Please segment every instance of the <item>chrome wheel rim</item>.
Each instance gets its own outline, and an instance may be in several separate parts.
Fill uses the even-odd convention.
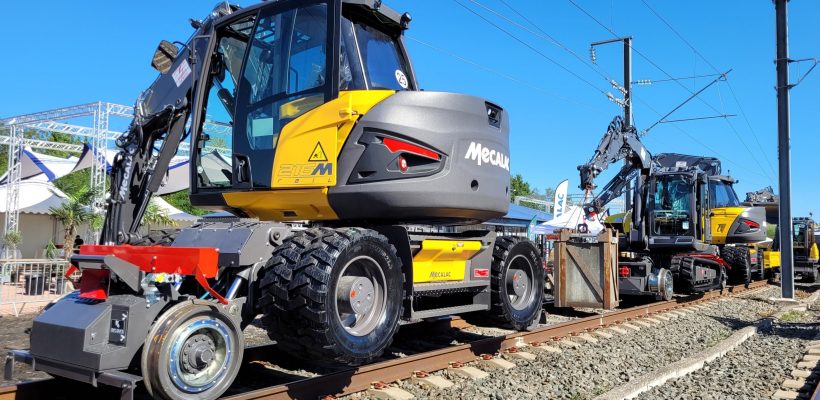
[[[169,354],[168,364],[172,382],[180,389],[189,392],[198,393],[206,390],[218,383],[225,374],[231,361],[233,343],[226,326],[219,321],[205,318],[189,322],[174,339],[174,343]]]

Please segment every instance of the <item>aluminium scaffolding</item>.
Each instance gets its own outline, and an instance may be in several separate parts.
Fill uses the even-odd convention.
[[[19,231],[19,204],[22,152],[25,147],[81,153],[84,149],[84,145],[28,138],[23,134],[27,130],[35,130],[60,133],[87,138],[93,152],[90,179],[89,184],[93,194],[92,207],[96,213],[104,209],[104,196],[106,192],[106,177],[108,173],[107,152],[115,150],[111,143],[123,133],[109,130],[109,120],[111,116],[133,118],[133,107],[104,102],[96,102],[39,112],[2,119],[0,130],[5,134],[0,134],[0,145],[7,145],[9,164],[7,185],[8,191],[3,234]],[[233,129],[230,125],[214,121],[206,120],[202,131],[230,137]],[[60,121],[88,116],[93,117],[92,127],[68,124]],[[215,151],[231,159],[231,152],[230,148],[207,146],[205,151]],[[190,143],[185,143],[180,146],[179,152],[186,155],[190,150]]]

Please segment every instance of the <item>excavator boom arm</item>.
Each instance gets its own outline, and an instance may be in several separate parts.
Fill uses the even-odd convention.
[[[622,119],[618,115],[609,125],[607,131],[589,162],[577,167],[580,173],[581,183],[580,188],[586,191],[593,191],[597,186],[593,180],[611,164],[621,160],[625,160],[625,164],[618,173],[602,190],[589,206],[585,206],[585,211],[590,215],[590,206],[592,207],[591,214],[598,213],[611,201],[622,194],[627,184],[641,173],[648,173],[652,164],[652,156],[639,140],[637,130],[631,126],[625,126]]]

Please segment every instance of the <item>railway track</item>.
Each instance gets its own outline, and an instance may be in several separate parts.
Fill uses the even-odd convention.
[[[308,399],[312,400],[326,396],[340,396],[367,390],[375,381],[390,382],[411,377],[415,371],[431,372],[448,368],[454,363],[470,363],[484,355],[492,355],[522,346],[553,341],[610,326],[616,326],[623,323],[722,298],[766,286],[767,281],[757,281],[748,285],[727,287],[723,292],[715,291],[625,309],[568,321],[525,332],[517,332],[507,335],[477,340],[466,344],[452,346],[358,367],[342,367],[334,372],[315,377],[294,377],[290,382],[262,388],[233,388],[223,400],[251,400]],[[93,388],[87,384],[64,380],[45,379],[0,387],[0,400],[19,400],[59,398],[67,400],[78,398],[118,398],[120,394],[116,388],[106,387]],[[274,344],[246,349],[243,361],[246,367],[255,361],[275,360],[282,356]],[[470,326],[458,318],[423,324],[412,324],[401,328],[411,335],[415,329],[425,332]],[[141,398],[139,392],[136,398]]]

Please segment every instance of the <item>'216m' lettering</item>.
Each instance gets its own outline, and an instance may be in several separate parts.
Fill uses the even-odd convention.
[[[308,163],[306,164],[286,164],[280,165],[280,168],[276,174],[281,177],[304,177],[320,175],[333,175],[333,163]]]

